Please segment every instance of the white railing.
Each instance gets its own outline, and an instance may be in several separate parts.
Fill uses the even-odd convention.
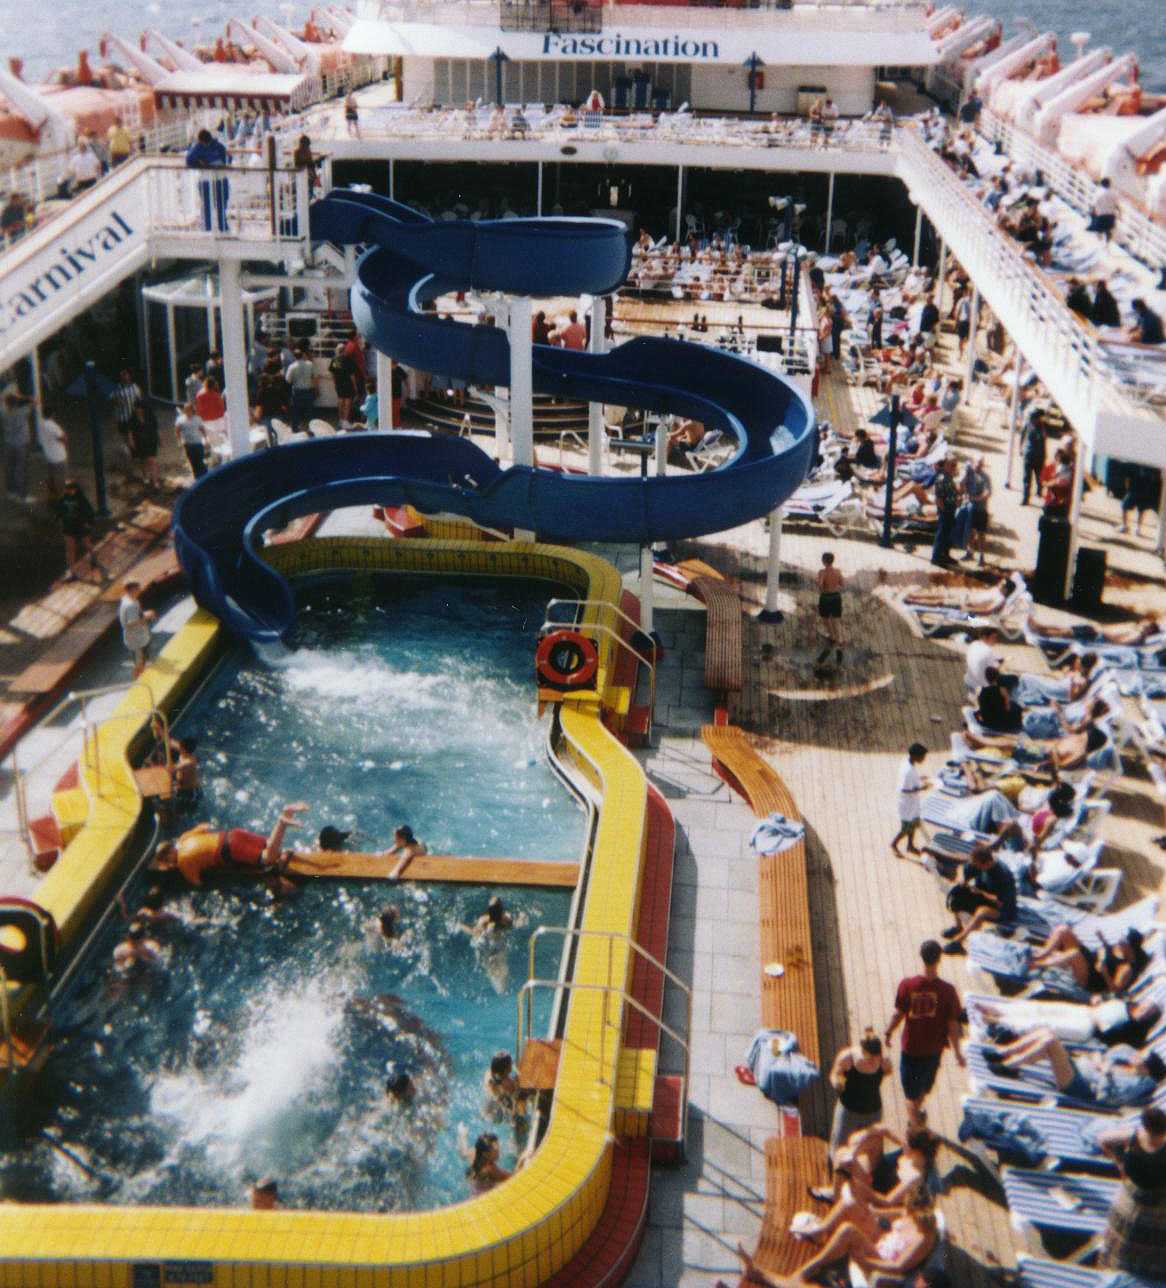
[[[1010,239],[1000,233],[991,217],[952,170],[911,130],[900,130],[898,139],[900,176],[1026,358],[1077,429],[1090,435],[1099,409],[1137,417],[1139,409],[1129,400],[1121,378],[1097,339],[1081,324]]]
[[[307,232],[298,215],[308,209],[308,177],[306,171],[233,167],[220,170],[191,170],[181,158],[158,157],[143,163],[143,174],[149,186],[149,232],[156,237],[206,237],[267,243],[302,243]]]
[[[788,5],[776,0],[681,0],[686,10],[709,8],[708,24],[726,28],[772,27],[775,22],[784,22],[797,29],[826,28],[842,20],[847,30],[920,30],[926,6],[918,0],[795,0]],[[358,10],[363,18],[388,23],[420,23],[447,26],[499,26],[499,0],[365,0]],[[622,24],[639,27],[675,26],[674,5],[602,5],[603,23],[612,27]]]
[[[1083,166],[1071,162],[1052,149],[1045,146],[1029,133],[986,108],[981,117],[980,130],[991,142],[999,144],[1011,159],[1028,168],[1040,171],[1046,184],[1070,205],[1083,214],[1090,211],[1099,189],[1098,185]],[[1115,230],[1115,240],[1137,258],[1157,269],[1166,264],[1166,227],[1156,223],[1126,196],[1120,196],[1118,221]]]

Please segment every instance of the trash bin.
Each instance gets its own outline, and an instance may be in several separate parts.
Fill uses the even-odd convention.
[[[1102,604],[1108,553],[1103,549],[1082,547],[1078,549],[1071,595],[1071,605],[1076,612],[1094,613]]]
[[[1034,598],[1039,602],[1048,605],[1059,605],[1063,603],[1070,544],[1070,525],[1066,519],[1043,514],[1039,522],[1039,541],[1037,562],[1033,587]]]

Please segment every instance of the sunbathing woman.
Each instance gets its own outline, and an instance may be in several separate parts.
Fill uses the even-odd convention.
[[[999,1044],[1017,1041],[1024,1034],[1042,1028],[1052,1031],[1064,1042],[1080,1045],[1097,1042],[1105,1046],[1127,1045],[1136,1049],[1142,1047],[1162,1019],[1162,1008],[1156,1001],[1132,1001],[1096,998],[1088,1004],[1050,1000],[1004,999],[980,1002],[971,1007],[976,1025],[984,1027],[989,1038]]]
[[[931,1199],[925,1188],[917,1187],[903,1208],[895,1209],[888,1228],[885,1220],[891,1213],[878,1213],[855,1201],[837,1205],[816,1236],[826,1240],[821,1252],[801,1269],[791,1282],[812,1283],[828,1268],[837,1263],[853,1259],[873,1281],[883,1278],[902,1280],[924,1263],[936,1248],[939,1238],[936,1216]],[[739,1244],[738,1253],[743,1262],[745,1278],[752,1282],[775,1285],[783,1282],[767,1274]]]
[[[982,591],[972,591],[946,588],[940,589],[913,590],[904,595],[903,602],[910,605],[929,607],[951,607],[978,614],[993,614],[1001,611],[1018,586],[1011,576],[1004,576],[993,588]]]
[[[1153,1096],[1166,1073],[1166,1064],[1156,1052],[1130,1059],[1114,1051],[1103,1054],[1085,1051],[1070,1056],[1060,1038],[1050,1028],[1041,1028],[999,1048],[986,1052],[987,1063],[998,1073],[1049,1060],[1057,1090],[1062,1094],[1104,1108],[1118,1108],[1145,1103]]]
[[[907,481],[895,485],[892,494],[892,512],[896,518],[908,518],[934,522],[937,518],[937,511],[932,495],[927,488],[916,482]],[[883,497],[871,498],[868,504],[868,513],[881,520],[885,509]]]
[[[1031,965],[1038,969],[1059,969],[1069,974],[1077,985],[1090,993],[1124,993],[1140,976],[1150,961],[1150,955],[1145,951],[1142,932],[1131,927],[1121,941],[1112,946],[1102,943],[1102,953],[1081,943],[1069,925],[1059,925],[1050,934],[1043,945],[1031,955]]]
[[[1027,625],[1030,631],[1043,638],[1085,643],[1102,642],[1118,645],[1137,646],[1166,635],[1166,621],[1154,615],[1147,615],[1133,622],[1102,628],[1086,623],[1067,626],[1038,621],[1033,615],[1028,618]]]
[[[966,729],[963,735],[970,746],[977,749],[992,748],[1007,750],[1027,768],[1055,772],[1071,771],[1085,766],[1089,758],[1110,744],[1110,735],[1098,723],[1109,711],[1108,705],[1101,703],[1091,709],[1089,714],[1078,728],[1045,743],[1017,741],[1006,735],[980,735]]]

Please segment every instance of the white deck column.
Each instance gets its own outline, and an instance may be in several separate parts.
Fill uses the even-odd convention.
[[[922,238],[923,214],[921,205],[916,207],[916,215],[912,263],[915,268],[919,266]]]
[[[973,285],[970,304],[969,327],[964,385],[965,389],[965,397],[970,398],[974,382],[974,369],[980,308],[980,297],[978,289]]]
[[[534,462],[532,363],[532,305],[530,297],[515,297],[510,301],[509,316],[510,380],[509,392],[510,406],[510,430],[514,463],[518,465],[532,466]]]
[[[1011,489],[1019,413],[1019,399],[1022,377],[1023,359],[1014,341],[1014,354],[1015,362],[1013,386],[1011,394],[1009,417],[1009,440],[1005,486]]]
[[[650,543],[641,546],[640,554],[640,630],[649,636],[654,630],[653,578],[654,574],[654,557],[652,547]]]
[[[779,587],[781,564],[781,545],[783,522],[783,510],[779,507],[771,511],[770,518],[766,594],[764,607],[758,615],[758,620],[764,623],[774,623],[781,622],[784,616],[779,606]]]
[[[588,406],[588,472],[593,475],[601,475],[603,471],[603,451],[605,440],[604,405],[592,401]],[[589,351],[594,354],[605,353],[605,333],[608,302],[602,295],[593,298],[590,310],[590,324]]]
[[[830,171],[828,178],[828,194],[826,216],[826,227],[824,241],[824,253],[829,254],[831,247],[831,231],[833,219],[834,194],[835,190],[835,173]]]
[[[668,420],[662,416],[657,421],[655,436],[655,468],[654,472],[656,477],[665,477],[667,469],[668,430]]]
[[[393,411],[393,364],[391,358],[378,349],[376,353],[375,367],[377,390],[378,429],[384,431],[395,430]]]
[[[229,439],[233,458],[238,459],[250,452],[249,428],[250,424],[247,359],[240,265],[237,261],[221,260],[218,265],[222,344]]]
[[[947,246],[946,241],[941,241],[936,280],[936,304],[942,314],[944,306],[945,286],[945,278],[947,259]]]
[[[1079,541],[1079,531],[1080,514],[1084,488],[1084,478],[1086,466],[1084,456],[1084,447],[1079,437],[1076,442],[1074,480],[1072,496],[1068,518],[1070,527],[1068,556],[1063,591],[1064,599],[1069,598],[1073,582]]]

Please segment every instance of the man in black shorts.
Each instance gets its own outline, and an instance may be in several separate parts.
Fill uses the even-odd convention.
[[[928,939],[919,948],[924,973],[902,979],[897,989],[894,1013],[884,1035],[887,1045],[900,1024],[904,1026],[900,1058],[900,1080],[908,1106],[909,1119],[914,1123],[920,1120],[924,1101],[933,1087],[945,1049],[950,1045],[959,1066],[964,1067],[960,1026],[961,1003],[956,989],[938,976],[938,967],[942,954],[940,943]]]
[[[842,661],[842,592],[845,580],[834,564],[834,554],[825,551],[822,555],[822,567],[817,574],[816,580],[819,592],[818,609],[821,631],[827,642],[817,659],[817,666],[823,666],[833,645],[838,663]]]

